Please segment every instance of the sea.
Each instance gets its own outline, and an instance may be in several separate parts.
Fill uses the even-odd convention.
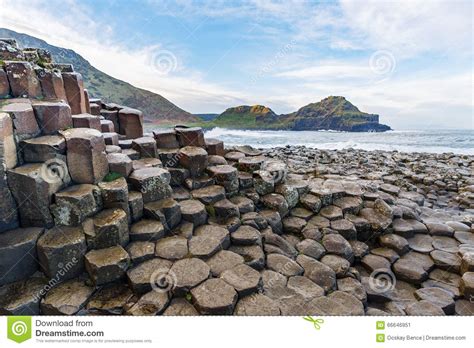
[[[222,140],[227,145],[249,145],[258,148],[282,147],[288,145],[302,145],[313,148],[338,150],[351,148],[355,149],[388,151],[411,152],[448,153],[474,155],[474,129],[466,130],[397,130],[380,133],[363,133],[328,131],[278,131],[240,130],[220,128],[214,128],[206,131],[205,136],[209,138],[216,138]]]
[[[364,132],[314,131],[304,131],[244,130],[228,129],[216,127],[205,131],[205,137],[210,138],[216,138],[222,140],[227,146],[246,145],[259,148],[283,147],[287,145],[296,146],[302,145],[312,148],[341,150],[351,148],[371,151],[375,150],[408,152],[450,153],[459,154],[474,155],[474,129],[454,130],[397,130],[380,133]],[[147,126],[145,131],[149,132],[159,128]]]

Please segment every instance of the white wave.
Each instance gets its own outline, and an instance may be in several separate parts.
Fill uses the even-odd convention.
[[[206,137],[213,138],[219,138],[224,136],[229,137],[229,136],[233,137],[256,138],[273,138],[278,137],[283,138],[286,136],[283,134],[279,135],[278,132],[280,131],[250,130],[229,129],[225,128],[216,127],[206,131]]]

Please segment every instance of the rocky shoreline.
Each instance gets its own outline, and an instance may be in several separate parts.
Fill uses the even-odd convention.
[[[202,129],[181,126],[144,134],[142,112],[89,97],[83,88],[81,76],[70,67],[47,64],[46,73],[38,75],[30,61],[6,61],[2,76],[6,98],[0,109],[1,188],[4,199],[0,205],[0,315],[410,315],[474,315],[474,156],[463,155],[347,150],[335,151],[295,147],[256,149],[246,146],[227,147],[219,139],[206,139]],[[47,52],[27,51],[34,61],[39,53],[48,62]],[[37,77],[36,83],[27,82]]]

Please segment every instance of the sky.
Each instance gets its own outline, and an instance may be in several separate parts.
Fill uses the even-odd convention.
[[[380,1],[228,0],[141,0],[47,0],[0,0],[0,26],[40,38],[51,44],[75,50],[97,68],[112,76],[160,94],[187,111],[194,113],[220,113],[231,106],[262,104],[270,107],[277,113],[287,113],[331,95],[342,95],[363,111],[380,115],[380,121],[398,129],[443,128],[474,129],[473,98],[473,7],[472,1],[445,1],[423,0]]]

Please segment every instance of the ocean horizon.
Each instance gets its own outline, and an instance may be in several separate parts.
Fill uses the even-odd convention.
[[[379,133],[371,132],[346,132],[329,130],[309,131],[263,130],[254,130],[232,129],[216,127],[205,131],[206,137],[222,140],[227,146],[248,145],[258,148],[268,148],[289,146],[301,146],[329,150],[341,150],[350,148],[371,151],[392,151],[407,152],[450,153],[468,155],[474,155],[474,130],[452,129],[436,129],[420,130],[416,129],[394,130]],[[150,127],[146,130],[151,131],[160,127]]]

